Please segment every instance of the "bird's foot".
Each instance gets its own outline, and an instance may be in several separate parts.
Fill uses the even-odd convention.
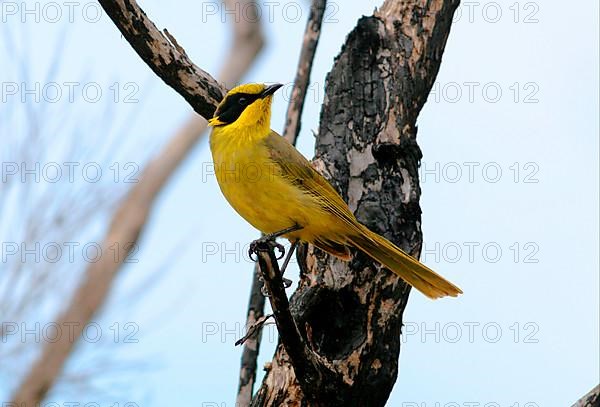
[[[263,235],[262,237],[251,242],[249,249],[249,256],[252,261],[257,261],[257,257],[254,257],[261,251],[268,251],[272,249],[277,249],[280,255],[276,255],[277,261],[283,258],[285,254],[285,250],[283,245],[277,243],[275,239],[288,233],[302,229],[302,226],[295,224],[288,228],[272,233]]]
[[[276,242],[276,238],[293,231],[301,229],[303,228],[297,224],[289,228],[273,233],[262,236],[262,237],[251,242],[248,252],[250,259],[254,261],[258,261],[258,254],[261,252],[268,252],[277,248],[279,255],[275,255],[276,259],[279,260],[283,258],[285,254],[285,250],[284,246]],[[290,288],[292,281],[282,276],[288,265],[292,255],[298,243],[298,238],[292,244],[288,253],[280,270],[279,270],[284,288]],[[261,288],[261,293],[266,297],[271,296],[267,289],[262,276],[259,276],[259,279],[263,284]]]
[[[281,259],[285,254],[285,250],[284,246],[280,244],[275,241],[276,236],[269,235],[265,235],[251,242],[248,252],[249,256],[252,261],[257,261],[258,257],[257,256],[259,252],[267,252],[276,248],[279,253],[276,256],[277,260]]]

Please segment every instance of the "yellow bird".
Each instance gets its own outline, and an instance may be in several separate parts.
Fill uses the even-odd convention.
[[[350,246],[359,249],[384,266],[431,299],[462,294],[462,290],[419,262],[386,239],[359,223],[344,201],[336,191],[287,140],[270,129],[272,94],[283,85],[246,84],[233,88],[220,103],[209,123],[213,127],[210,142],[216,177],[221,190],[228,202],[246,221],[265,234],[285,237],[294,243],[299,240],[310,243],[331,254],[345,260],[350,260]]]

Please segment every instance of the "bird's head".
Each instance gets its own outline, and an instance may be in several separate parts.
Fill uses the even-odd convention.
[[[238,86],[230,90],[218,106],[214,114],[213,118],[209,120],[209,125],[215,127],[223,126],[248,127],[253,126],[270,128],[271,105],[274,92],[284,85],[280,84],[264,85],[266,84],[251,83]]]

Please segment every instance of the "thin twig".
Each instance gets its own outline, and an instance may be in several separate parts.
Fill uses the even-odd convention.
[[[243,342],[238,391],[236,399],[236,405],[242,407],[246,407],[250,405],[252,398],[254,386],[256,381],[257,361],[262,334],[262,324],[254,330],[250,328],[254,326],[264,317],[264,312],[265,298],[262,294],[261,290],[263,282],[259,280],[260,272],[257,263],[253,270],[253,274],[246,320],[246,326],[248,330],[247,337]]]
[[[312,0],[310,12],[304,35],[302,48],[300,56],[292,94],[286,115],[286,124],[283,136],[294,145],[300,131],[301,123],[300,121],[303,109],[316,49],[320,36],[322,22],[326,6],[326,0]]]
[[[255,323],[248,327],[247,333],[243,337],[239,339],[235,342],[235,346],[239,346],[239,345],[243,344],[257,332],[262,329],[263,325],[271,318],[273,317],[273,314],[269,314],[261,317],[257,319]]]

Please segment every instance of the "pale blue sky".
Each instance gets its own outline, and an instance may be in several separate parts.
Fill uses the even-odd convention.
[[[390,398],[389,406],[480,402],[509,406],[564,406],[598,384],[598,266],[598,1],[589,0],[566,3],[553,0],[541,2],[484,2],[462,6],[448,41],[436,87],[419,118],[418,140],[423,151],[422,198],[425,262],[461,286],[465,293],[461,298],[433,302],[413,292],[405,314],[407,335],[401,351],[399,377]],[[132,401],[144,406],[184,405],[234,407],[240,352],[233,344],[242,333],[252,264],[238,253],[258,234],[229,208],[207,168],[210,158],[206,137],[195,149],[158,200],[136,256],[139,262],[125,268],[98,323],[108,328],[116,321],[136,323],[138,343],[121,343],[115,350],[119,356],[148,360],[150,366],[112,374],[128,383],[113,402]],[[72,24],[63,5],[63,18],[56,23],[5,13],[1,16],[16,38],[15,48],[29,57],[32,80],[42,82],[62,31],[68,39],[55,82],[97,82],[108,99],[90,104],[78,96],[70,105],[80,121],[89,123],[107,103],[114,103],[117,121],[126,123],[135,112],[137,119],[114,137],[130,146],[114,161],[142,163],[152,147],[163,143],[191,110],[181,97],[153,76],[105,15],[92,23],[96,3],[84,2],[74,12]],[[216,73],[228,46],[229,32],[220,15],[207,15],[218,3],[182,1],[175,4],[153,0],[140,3],[159,27],[167,27],[198,65],[209,72]],[[269,42],[245,81],[292,82],[307,11],[306,3],[280,3],[262,11],[273,20],[263,26]],[[362,14],[370,14],[380,1],[367,1],[356,4],[332,3],[318,49],[298,147],[307,157],[313,156],[312,130],[317,128],[324,79],[347,34]],[[161,280],[131,304],[131,289],[157,267],[165,271]],[[3,48],[0,54],[0,70],[4,83],[24,80]],[[270,326],[261,350],[260,365],[270,360],[276,341],[276,329]],[[287,100],[280,94],[275,97],[273,129],[282,129]],[[94,345],[86,343],[68,369],[75,369]],[[122,99],[132,89],[139,103],[125,104]],[[118,103],[111,102],[113,82],[119,82]],[[66,397],[57,390],[50,397],[60,401]],[[7,389],[0,386],[0,396],[5,397]]]

